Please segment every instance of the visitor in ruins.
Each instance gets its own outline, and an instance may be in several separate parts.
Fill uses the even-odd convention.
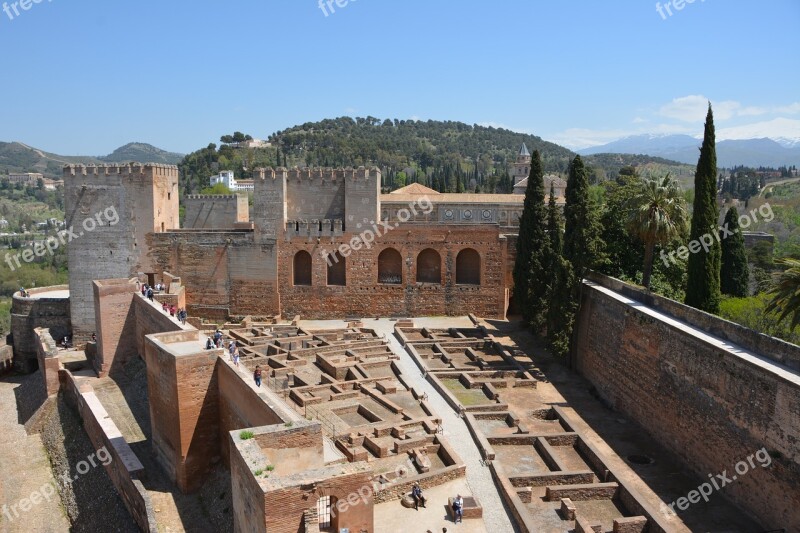
[[[209,350],[215,349],[214,348],[214,346],[211,336],[207,337],[206,345],[206,349]]]
[[[453,503],[454,519],[454,523],[463,522],[463,499],[459,493]]]
[[[176,308],[174,305],[170,305],[169,308],[170,316],[174,318],[176,313]]]
[[[425,508],[426,499],[423,495],[421,488],[418,482],[415,482],[413,486],[411,494],[414,500],[415,506],[415,510],[419,510],[418,509],[419,504],[422,504],[422,507]]]
[[[255,382],[257,387],[261,387],[261,383],[262,373],[261,366],[257,365],[254,372],[254,380]]]
[[[183,325],[186,325],[187,313],[185,309],[181,308],[179,311],[179,319]]]
[[[231,340],[229,344],[228,349],[230,355],[232,358],[236,345],[236,344],[234,340]]]
[[[240,356],[239,354],[238,347],[234,347],[233,358],[233,362],[236,367],[240,366],[239,365],[239,360]]]
[[[152,303],[153,299],[153,292],[152,288],[148,288],[147,291],[147,297]]]

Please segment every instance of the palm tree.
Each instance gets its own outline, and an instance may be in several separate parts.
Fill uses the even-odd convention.
[[[779,321],[782,321],[789,316],[792,315],[791,328],[792,330],[800,324],[800,260],[788,258],[774,260],[776,264],[787,267],[785,270],[777,275],[773,286],[769,293],[774,296],[764,311],[770,313],[775,312],[780,313]]]
[[[630,200],[630,213],[627,226],[630,233],[645,243],[645,253],[642,283],[649,291],[656,244],[662,245],[667,243],[682,234],[685,230],[688,218],[683,195],[679,184],[668,174],[662,178],[644,178],[640,183],[639,189]]]

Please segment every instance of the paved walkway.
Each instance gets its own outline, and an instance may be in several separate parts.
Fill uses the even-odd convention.
[[[23,425],[19,423],[15,389],[22,386],[21,381],[32,379],[41,379],[37,373],[26,377],[0,380],[0,463],[0,530],[4,533],[28,532],[45,533],[58,533],[70,530],[70,524],[64,512],[47,455],[39,435],[28,436]],[[42,497],[33,496],[39,503],[29,504],[32,494],[38,494]],[[26,504],[31,506],[25,510]]]
[[[465,423],[437,392],[434,388],[422,375],[418,368],[397,339],[393,335],[395,322],[387,319],[363,320],[364,326],[373,329],[380,334],[385,334],[394,353],[400,357],[398,365],[407,383],[421,393],[427,393],[429,406],[442,418],[445,436],[466,465],[467,484],[472,494],[477,497],[483,507],[484,520],[494,532],[506,532],[517,531],[503,504],[502,499],[495,485],[489,468],[482,465],[480,453],[471,436]],[[473,327],[472,323],[467,317],[459,318],[442,318],[414,319],[415,326],[436,328],[455,327]]]

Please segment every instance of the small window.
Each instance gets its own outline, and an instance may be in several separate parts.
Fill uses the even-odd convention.
[[[457,255],[456,262],[456,284],[480,285],[481,275],[481,258],[477,251],[468,248],[463,250]]]

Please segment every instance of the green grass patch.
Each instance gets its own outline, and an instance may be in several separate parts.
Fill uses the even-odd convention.
[[[241,431],[239,435],[241,440],[248,440],[254,438],[254,434],[252,431],[244,430],[245,431]]]

